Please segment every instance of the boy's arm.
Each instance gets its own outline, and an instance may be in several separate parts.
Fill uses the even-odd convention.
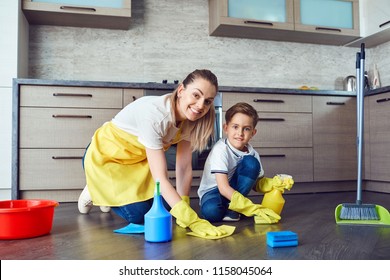
[[[222,196],[226,198],[230,201],[233,194],[235,190],[230,186],[228,179],[228,175],[223,173],[215,173],[218,189]]]

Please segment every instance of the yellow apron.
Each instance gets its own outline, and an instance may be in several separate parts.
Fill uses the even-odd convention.
[[[133,203],[147,200],[153,197],[155,185],[147,160],[145,147],[138,141],[137,137],[126,132],[118,128],[109,121],[95,132],[90,145],[85,156],[84,162],[87,185],[93,201],[94,205],[109,206],[121,206]],[[180,136],[180,129],[171,143],[178,143]]]

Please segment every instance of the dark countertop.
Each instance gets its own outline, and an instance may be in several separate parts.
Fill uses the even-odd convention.
[[[34,79],[14,79],[14,86],[23,85],[37,85],[60,86],[78,86],[103,87],[126,88],[158,90],[172,90],[176,88],[177,84],[169,83],[166,84],[153,82],[142,83],[132,82],[120,82],[98,81],[88,81],[66,80],[56,80]],[[348,96],[356,96],[355,92],[350,91],[330,90],[306,90],[283,88],[250,87],[232,86],[219,86],[219,92],[259,93],[272,94],[284,94],[307,95],[325,95]],[[366,95],[374,95],[390,91],[390,86],[386,86],[381,88],[369,91]]]

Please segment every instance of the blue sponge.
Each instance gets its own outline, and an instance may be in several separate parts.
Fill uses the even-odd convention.
[[[297,246],[298,244],[298,236],[295,232],[289,231],[281,231],[277,232],[267,232],[266,236],[267,240],[267,245],[271,247],[284,247]]]

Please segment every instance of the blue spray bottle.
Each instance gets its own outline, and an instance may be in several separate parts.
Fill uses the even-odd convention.
[[[145,240],[149,242],[166,242],[171,241],[172,237],[172,216],[166,209],[163,204],[162,198],[160,192],[160,182],[156,179],[156,186],[153,203],[151,209],[145,214],[144,218],[145,222],[144,227],[145,225]]]

